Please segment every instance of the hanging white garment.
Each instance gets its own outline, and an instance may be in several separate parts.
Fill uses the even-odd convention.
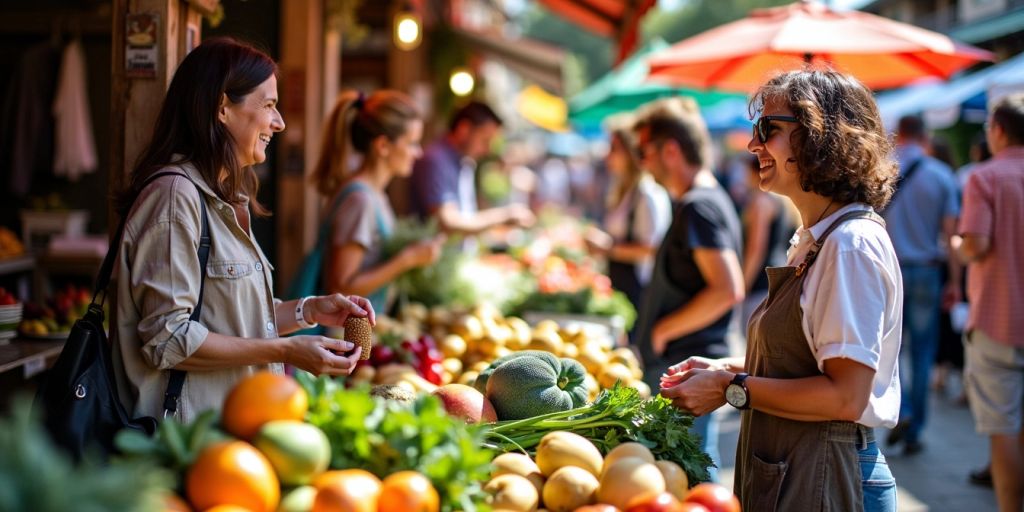
[[[55,154],[54,159],[54,171],[56,175],[65,176],[71,181],[75,181],[83,174],[93,172],[98,165],[88,98],[86,73],[84,53],[79,40],[75,39],[68,44],[63,54],[57,88],[53,106],[53,112],[55,120],[54,141]]]

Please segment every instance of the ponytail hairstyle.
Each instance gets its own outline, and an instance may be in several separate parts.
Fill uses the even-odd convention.
[[[367,97],[362,92],[349,90],[341,93],[327,119],[322,136],[320,155],[311,178],[319,193],[327,198],[335,196],[350,176],[349,161],[353,152],[361,154],[364,159],[373,159],[372,142],[382,135],[393,141],[405,134],[409,122],[423,118],[412,100],[406,94],[393,90],[383,90],[375,92]]]

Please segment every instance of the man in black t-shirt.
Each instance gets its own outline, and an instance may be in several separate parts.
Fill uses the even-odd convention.
[[[692,356],[723,357],[728,355],[726,337],[734,306],[744,299],[744,281],[738,256],[741,252],[741,225],[727,194],[710,172],[710,136],[694,104],[675,97],[653,109],[636,127],[643,155],[643,164],[669,193],[673,201],[673,220],[658,251],[653,276],[646,290],[636,329],[636,339],[644,360],[646,381],[654,391],[658,389],[660,377],[670,366]],[[717,425],[711,414],[694,419],[693,431],[705,439],[702,447],[718,465]]]

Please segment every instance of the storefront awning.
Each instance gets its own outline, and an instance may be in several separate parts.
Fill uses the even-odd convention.
[[[1014,11],[1002,13],[994,17],[985,19],[958,27],[949,32],[950,37],[973,44],[978,44],[1015,33],[1024,30],[1024,7]]]
[[[630,55],[636,47],[638,40],[638,25],[644,14],[656,4],[656,0],[539,0],[541,4],[554,13],[585,29],[598,35],[615,39],[618,43],[618,57],[616,62],[620,62]]]
[[[468,47],[500,62],[525,79],[535,83],[556,94],[561,94],[563,90],[563,71],[562,66],[565,59],[565,51],[559,48],[527,38],[510,39],[500,35],[459,28],[455,28],[455,33],[467,43]]]

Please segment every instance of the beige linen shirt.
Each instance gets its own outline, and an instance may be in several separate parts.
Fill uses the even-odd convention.
[[[205,340],[209,332],[244,338],[275,338],[277,333],[270,264],[254,238],[238,224],[233,206],[217,197],[191,164],[183,164],[161,170],[180,172],[190,177],[202,191],[201,198],[194,185],[183,177],[167,176],[156,179],[140,194],[128,216],[111,284],[114,308],[111,320],[111,335],[114,368],[121,400],[132,415],[163,416],[162,402],[171,369],[192,355]],[[237,381],[264,368],[281,373],[282,364],[189,372],[180,399],[176,417],[187,422],[206,409],[221,409],[225,396]],[[207,267],[202,310],[199,322],[191,322],[189,318],[198,301],[201,277],[197,253],[201,228],[200,198],[206,204],[209,221],[211,248]]]

